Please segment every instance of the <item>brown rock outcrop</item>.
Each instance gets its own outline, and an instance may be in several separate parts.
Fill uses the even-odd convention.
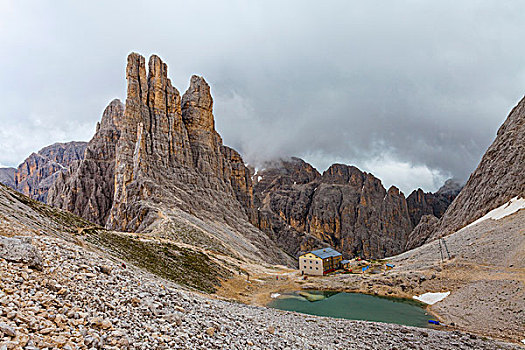
[[[36,153],[32,153],[25,161],[18,166],[14,176],[15,186],[18,191],[39,201],[46,202],[48,190],[60,173],[64,171],[75,161],[83,159],[86,146],[86,142],[69,142],[67,143],[56,143],[42,149]]]
[[[441,218],[450,204],[461,191],[462,186],[459,182],[449,179],[445,183],[437,192],[433,193],[428,192],[426,193],[421,189],[414,190],[407,198],[407,203],[410,217],[413,225],[417,226],[422,216],[427,215],[432,215],[438,218]]]
[[[116,144],[120,136],[121,121],[124,111],[124,106],[119,99],[115,99],[106,108],[103,114],[101,122],[97,124],[96,133],[87,145],[83,161],[73,163],[68,172],[61,172],[49,190],[47,203],[68,210],[90,221],[103,226],[106,221],[113,202],[114,182],[108,180],[114,178]]]
[[[476,170],[472,173],[465,186],[449,207],[439,222],[429,236],[430,240],[452,233],[481,217],[491,210],[497,208],[516,196],[525,197],[525,97],[514,108],[498,131],[496,138],[483,157]]]
[[[359,254],[368,257],[382,257],[395,254],[403,251],[408,235],[412,228],[404,195],[395,187],[385,190],[379,179],[352,166],[334,164],[321,175],[310,165],[299,159],[293,159],[276,163],[257,174],[262,179],[255,185],[256,203],[260,204],[258,226],[269,233],[289,254],[296,254],[300,251],[309,249],[316,245],[330,245],[341,251],[347,256]]]
[[[320,175],[317,170],[309,164],[298,158],[292,158],[288,160],[283,160],[270,163],[266,168],[254,175],[255,183],[254,187],[255,205],[257,209],[257,219],[256,226],[267,233],[283,250],[292,255],[297,256],[298,252],[310,250],[320,246],[328,246],[328,244],[308,233],[307,218],[314,192],[319,184]]]

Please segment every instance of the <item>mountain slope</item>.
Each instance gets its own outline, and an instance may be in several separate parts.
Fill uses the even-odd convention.
[[[453,259],[449,259],[443,245],[444,262],[441,261],[440,244],[439,240],[435,240],[420,247],[404,253],[392,259],[398,270],[410,273],[421,270],[427,277],[433,275],[438,277],[427,281],[420,293],[428,291],[451,291],[451,295],[431,308],[449,323],[455,323],[458,327],[520,342],[525,331],[524,315],[525,305],[525,209],[498,220],[491,219],[464,228],[445,237],[447,247]]]
[[[507,202],[512,198],[518,196],[525,197],[525,97],[514,108],[498,131],[496,138],[484,155],[479,165],[471,175],[463,189],[449,207],[439,222],[428,235],[430,240],[446,235],[459,229],[481,217],[491,210],[498,207]]]
[[[69,348],[126,349],[161,348],[173,349],[180,348],[203,349],[217,348],[240,349],[251,347],[260,348],[280,348],[285,343],[289,349],[315,348],[320,349],[333,349],[336,343],[346,347],[367,349],[412,347],[416,344],[422,348],[445,349],[479,348],[488,349],[513,349],[517,347],[464,333],[409,327],[399,325],[328,318],[281,311],[210,298],[183,289],[166,275],[157,275],[164,269],[176,271],[185,265],[184,250],[177,251],[150,240],[96,228],[76,234],[76,226],[87,224],[82,219],[31,199],[0,184],[0,242],[5,243],[5,236],[24,235],[10,240],[15,247],[29,246],[43,258],[41,270],[30,268],[23,262],[0,258],[1,291],[0,296],[2,302],[0,347],[19,349]],[[170,259],[162,260],[159,254],[155,270],[149,265],[138,268],[120,259],[127,256],[125,251],[139,244],[148,252],[155,252],[155,243]],[[119,246],[112,238],[108,246],[93,246],[89,242],[96,232],[118,237]],[[136,249],[134,263],[138,263],[141,251]],[[316,334],[312,338],[300,334]]]

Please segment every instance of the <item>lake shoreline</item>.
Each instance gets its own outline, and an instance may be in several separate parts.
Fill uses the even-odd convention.
[[[267,307],[286,311],[298,312],[311,315],[334,318],[405,325],[408,326],[424,328],[436,328],[428,323],[429,317],[431,318],[426,309],[425,305],[414,300],[402,298],[378,296],[361,293],[354,293],[330,291],[304,290],[295,290],[293,291],[288,291],[276,298],[266,305]]]
[[[430,308],[432,306],[413,299],[411,294],[402,292],[396,288],[385,290],[381,288],[375,288],[374,290],[359,287],[362,283],[368,279],[366,275],[357,274],[353,276],[355,280],[353,285],[346,287],[342,287],[336,283],[337,287],[327,288],[327,284],[337,275],[331,275],[318,277],[308,276],[306,280],[295,270],[291,270],[287,269],[269,274],[266,272],[252,275],[249,282],[245,276],[236,276],[223,282],[216,295],[226,299],[233,300],[249,305],[267,307],[275,299],[270,296],[276,293],[281,294],[285,294],[292,291],[312,291],[321,292],[325,291],[341,293],[354,293],[368,295],[378,297],[400,299],[417,305],[424,309],[429,318],[443,322],[443,318]],[[378,287],[375,283],[373,287]],[[446,330],[448,327],[442,326]]]

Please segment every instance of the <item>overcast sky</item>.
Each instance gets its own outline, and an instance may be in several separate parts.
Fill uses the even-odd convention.
[[[89,140],[105,106],[115,97],[125,100],[125,66],[127,53],[135,51],[147,56],[155,52],[168,64],[171,81],[183,93],[192,74],[203,75],[211,86],[215,102],[216,126],[226,144],[236,148],[250,164],[260,164],[266,160],[294,155],[309,161],[322,172],[333,162],[352,164],[379,177],[386,187],[395,184],[407,194],[416,187],[434,192],[448,176],[465,180],[475,168],[510,110],[525,94],[525,12],[521,1],[246,1],[46,1],[0,0],[0,166],[16,166],[32,152],[57,141]]]

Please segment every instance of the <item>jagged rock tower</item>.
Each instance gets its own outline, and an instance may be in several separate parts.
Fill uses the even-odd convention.
[[[255,186],[256,200],[259,216],[258,226],[269,233],[288,252],[294,254],[299,250],[307,250],[323,244],[328,244],[343,252],[347,256],[359,255],[377,258],[396,254],[403,251],[408,235],[412,228],[406,201],[403,193],[393,186],[386,190],[379,179],[352,166],[340,164],[334,164],[321,175],[309,164],[298,158],[294,158],[288,161],[282,161],[271,164],[264,170],[259,173],[260,179]]]
[[[144,57],[132,52],[128,57],[126,70],[127,92],[125,107],[118,101],[113,101],[104,113],[103,119],[95,135],[88,145],[84,161],[59,178],[50,191],[49,203],[69,210],[111,229],[138,232],[152,232],[216,250],[275,263],[288,263],[292,261],[269,238],[250,223],[254,216],[253,203],[253,191],[250,172],[236,151],[223,145],[220,135],[216,132],[213,111],[213,101],[209,86],[202,77],[192,76],[188,90],[182,98],[177,89],[173,87],[167,73],[167,66],[157,55],[151,55],[147,70]]]

